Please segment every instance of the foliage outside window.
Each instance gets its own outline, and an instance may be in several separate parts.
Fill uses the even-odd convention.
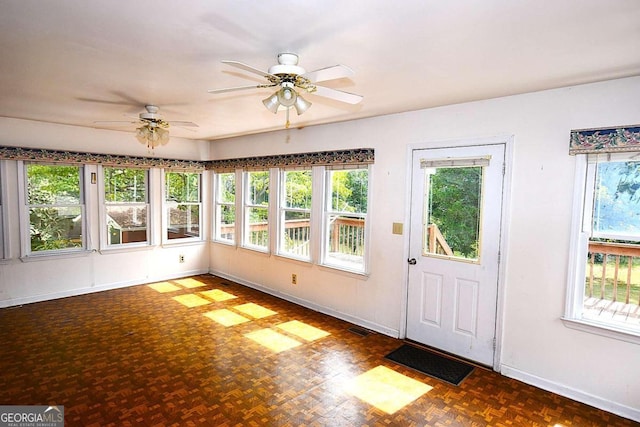
[[[61,251],[78,249],[83,248],[84,224],[84,207],[82,193],[82,166],[54,165],[27,163],[25,167],[26,177],[26,201],[29,220],[30,252]]]
[[[215,212],[216,218],[216,222],[215,239],[229,243],[235,243],[235,237],[236,209],[235,205],[236,199],[236,180],[234,172],[216,174],[216,184],[215,189],[216,197],[215,204],[216,208]]]
[[[428,212],[427,225],[424,238],[424,254],[433,254],[475,260],[479,260],[480,221],[480,214],[483,167],[479,166],[471,167],[448,167],[428,168],[426,174],[428,193],[426,211]]]
[[[170,240],[175,239],[196,238],[200,238],[202,204],[201,200],[201,178],[202,174],[198,172],[167,172],[165,175],[165,186],[167,225],[166,238]]]
[[[324,224],[325,241],[322,260],[323,264],[337,267],[358,272],[363,272],[367,269],[365,265],[366,239],[365,227],[368,203],[368,184],[369,172],[368,168],[355,168],[351,169],[335,170],[327,169],[326,174],[326,185],[327,195],[325,203]]]
[[[244,214],[243,246],[265,251],[269,250],[269,223],[268,218],[269,196],[269,171],[245,171]]]
[[[606,161],[590,160],[587,164],[587,172],[584,187],[584,200],[580,233],[579,238],[575,284],[569,311],[568,318],[604,324],[615,329],[631,331],[635,334],[640,334],[640,314],[638,308],[640,304],[640,161],[633,161],[629,154],[612,156]]]
[[[143,169],[103,167],[104,185],[105,223],[107,234],[107,242],[109,246],[144,242],[148,242],[148,222],[149,212],[148,189],[148,171]]]
[[[310,249],[312,194],[312,171],[308,170],[285,170],[281,172],[281,189],[279,235],[279,254],[306,260],[310,260]]]

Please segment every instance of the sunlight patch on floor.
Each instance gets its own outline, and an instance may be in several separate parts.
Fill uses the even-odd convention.
[[[214,289],[206,291],[200,292],[200,294],[217,302],[219,302],[237,298],[238,297],[234,295],[226,292],[219,289]]]
[[[254,303],[247,303],[233,307],[234,309],[252,317],[256,319],[259,319],[271,316],[278,313],[267,308]]]
[[[414,401],[424,394],[430,391],[432,387],[414,379],[410,378],[384,366],[378,366],[356,377],[346,385],[345,390],[348,393],[370,404],[388,414],[392,414]]]
[[[182,288],[173,284],[166,282],[157,282],[159,283],[155,283],[148,285],[148,287],[160,293],[164,293],[173,292],[182,289]]]
[[[227,309],[220,309],[204,313],[205,316],[226,327],[232,326],[246,322],[251,320]]]
[[[207,284],[192,278],[186,278],[184,279],[175,280],[176,283],[187,288],[194,288],[204,286]]]
[[[262,329],[244,335],[246,337],[263,346],[277,353],[288,350],[301,345],[302,343],[270,329]]]
[[[304,323],[296,320],[295,320],[280,324],[275,326],[289,333],[297,336],[307,341],[313,341],[330,335],[331,334],[323,330]]]
[[[189,308],[204,305],[212,303],[205,299],[193,294],[186,294],[173,297],[171,298]]]

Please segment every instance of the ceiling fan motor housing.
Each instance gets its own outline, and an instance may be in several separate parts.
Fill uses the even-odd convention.
[[[268,70],[269,74],[278,75],[284,74],[287,75],[302,75],[306,73],[306,70],[302,67],[298,66],[298,55],[291,53],[280,53],[278,56],[278,64],[270,67]]]

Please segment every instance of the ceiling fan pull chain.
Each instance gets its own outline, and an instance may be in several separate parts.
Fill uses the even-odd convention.
[[[285,127],[287,130],[290,126],[289,116],[289,112],[291,107],[287,107],[286,110],[286,122]]]

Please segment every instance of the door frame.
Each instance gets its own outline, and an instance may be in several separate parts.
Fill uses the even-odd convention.
[[[409,265],[406,260],[410,257],[410,238],[412,234],[410,218],[412,205],[411,195],[413,159],[413,152],[417,150],[466,147],[501,144],[505,147],[505,160],[503,180],[503,200],[501,212],[499,248],[500,252],[500,261],[498,274],[496,312],[495,349],[493,367],[493,371],[500,372],[502,348],[506,272],[509,236],[512,167],[514,135],[500,135],[491,137],[458,139],[452,140],[430,141],[407,144],[406,159],[405,212],[404,224],[405,224],[403,260],[404,264],[401,306],[401,320],[399,330],[399,338],[406,338],[408,314]]]

